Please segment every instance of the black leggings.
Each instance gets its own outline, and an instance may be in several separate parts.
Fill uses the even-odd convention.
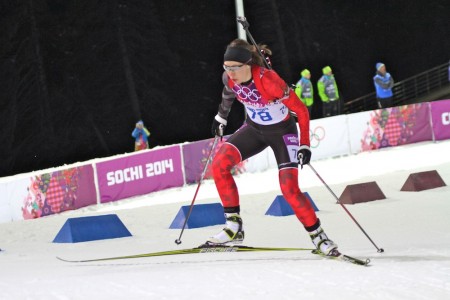
[[[239,151],[241,155],[241,159],[244,160],[262,151],[269,146],[273,150],[279,169],[287,168],[298,167],[297,156],[297,152],[299,147],[298,132],[294,118],[289,116],[288,120],[272,125],[259,125],[248,119],[245,124],[230,137],[226,142],[235,146]]]

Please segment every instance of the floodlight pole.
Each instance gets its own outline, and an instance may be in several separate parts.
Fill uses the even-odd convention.
[[[243,0],[235,0],[235,6],[236,14],[236,18],[239,16],[244,16],[244,7]],[[237,28],[238,38],[240,39],[247,40],[247,37],[246,32],[243,27],[239,26],[239,22],[237,22]]]

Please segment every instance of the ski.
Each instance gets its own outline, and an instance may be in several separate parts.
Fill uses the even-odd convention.
[[[312,249],[312,253],[328,259],[332,259],[351,263],[356,265],[367,266],[369,265],[370,261],[370,259],[362,259],[356,258],[343,254],[336,250],[335,249],[331,255],[326,255],[318,250],[314,249],[313,251]]]
[[[238,245],[227,246],[223,245],[217,246],[218,245],[213,246],[204,244],[194,248],[154,252],[132,255],[117,256],[113,257],[76,260],[71,260],[59,257],[55,257],[58,259],[65,262],[81,263],[106,261],[138,258],[162,256],[179,255],[185,254],[206,253],[249,252],[276,251],[312,251],[315,249],[307,248],[294,248],[272,247],[254,247]]]

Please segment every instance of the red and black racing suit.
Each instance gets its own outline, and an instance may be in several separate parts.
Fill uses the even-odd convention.
[[[275,155],[279,170],[279,180],[282,193],[300,221],[308,231],[314,230],[320,224],[312,206],[300,190],[298,183],[298,164],[297,153],[300,144],[310,146],[309,131],[309,114],[306,107],[275,71],[266,69],[256,65],[252,65],[252,81],[244,84],[235,84],[224,71],[223,77],[224,87],[222,94],[222,101],[219,107],[218,115],[223,119],[227,119],[232,104],[235,99],[244,104],[247,115],[246,123],[239,129],[221,146],[212,163],[213,177],[226,214],[240,211],[238,190],[230,170],[240,162],[262,151],[267,147],[271,147]],[[300,142],[295,119],[290,115],[289,109],[297,115],[300,132]]]

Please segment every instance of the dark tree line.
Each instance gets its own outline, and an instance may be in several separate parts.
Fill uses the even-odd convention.
[[[4,176],[133,151],[133,141],[130,135],[136,121],[142,118],[151,132],[150,146],[158,146],[210,138],[210,124],[220,100],[223,50],[236,35],[234,0],[205,1],[95,0],[84,1],[62,0],[0,0],[0,127],[0,176]],[[269,45],[275,54],[272,60],[276,70],[290,83],[297,82],[301,69],[310,68],[314,81],[318,79],[323,66],[331,65],[346,100],[371,92],[375,61],[384,61],[397,81],[449,60],[450,50],[447,0],[431,0],[426,2],[389,1],[366,4],[359,1],[327,1],[245,0],[245,12],[250,24],[250,30],[257,41]],[[236,104],[230,117],[228,133],[238,128],[243,120],[243,108]],[[312,117],[321,117],[317,108]]]

